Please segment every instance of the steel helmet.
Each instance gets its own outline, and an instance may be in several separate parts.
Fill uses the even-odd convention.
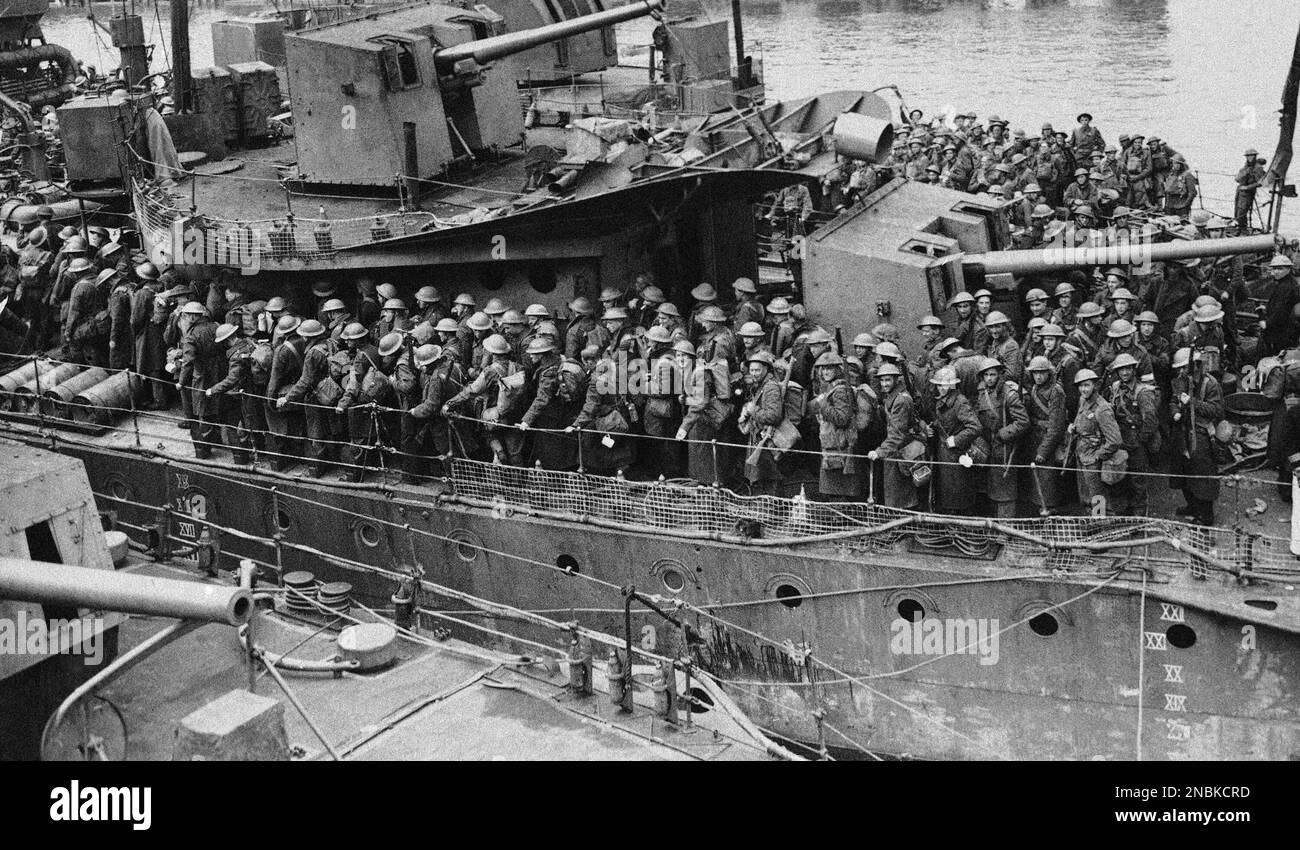
[[[417,302],[434,303],[441,301],[441,295],[437,288],[431,285],[427,285],[420,288],[416,293],[415,297]]]
[[[510,353],[511,347],[505,338],[499,334],[492,334],[485,339],[483,343],[484,349],[491,354],[496,355],[506,355]]]
[[[543,354],[555,351],[555,342],[550,337],[538,335],[532,338],[527,345],[526,353],[531,354]]]
[[[558,340],[560,336],[558,327],[553,321],[545,320],[538,324],[537,329],[537,334],[548,335]]]
[[[760,349],[748,355],[745,359],[746,364],[757,362],[762,364],[771,369],[775,366],[775,358],[772,353],[764,349]],[[821,358],[819,358],[818,365],[820,365]],[[825,354],[821,356],[824,358]]]
[[[623,292],[612,287],[603,288],[598,297],[599,301],[604,302],[615,301],[623,298]]]
[[[883,359],[887,357],[897,359],[902,359],[902,354],[900,349],[895,343],[887,341],[883,341],[877,344],[876,351],[877,356]]]
[[[1111,301],[1120,300],[1126,300],[1131,301],[1135,299],[1133,295],[1126,287],[1118,287],[1111,296]]]
[[[93,264],[86,258],[82,257],[78,257],[71,260],[66,270],[73,274],[78,274],[93,269]]]
[[[314,338],[323,335],[326,329],[320,322],[314,319],[306,319],[298,326],[297,331],[298,335],[304,338]]]
[[[659,305],[656,312],[660,316],[668,316],[679,319],[683,317],[677,307],[672,302],[666,302]]]
[[[809,345],[818,344],[828,344],[832,342],[834,338],[824,328],[818,327],[810,332],[806,340]]]
[[[482,311],[490,317],[495,317],[504,314],[508,309],[505,303],[501,299],[493,297],[486,305]]]
[[[416,365],[420,367],[428,366],[437,360],[441,353],[441,348],[433,344],[423,344],[414,350],[414,360]]]
[[[1105,276],[1115,276],[1127,281],[1129,280],[1129,275],[1125,269],[1117,266],[1109,267],[1105,272]]]
[[[322,312],[346,311],[346,305],[339,299],[335,298],[327,301],[322,307]]]
[[[946,366],[939,369],[930,379],[930,383],[939,386],[956,386],[960,381],[954,368],[950,366]]]
[[[65,253],[84,252],[88,250],[88,246],[85,238],[79,235],[75,235],[68,239],[64,246]]]
[[[1073,209],[1073,215],[1077,217],[1095,217],[1094,212],[1090,204],[1082,204]]]
[[[1036,183],[1032,182],[1027,184],[1026,184],[1023,190],[1024,194],[1041,194],[1043,189]]]
[[[659,287],[651,285],[646,287],[641,293],[641,299],[648,305],[655,305],[663,303],[667,300],[665,295]]]
[[[64,240],[65,242],[78,234],[78,229],[71,225],[65,225],[58,233],[59,240]]]
[[[1130,335],[1135,332],[1135,328],[1128,320],[1122,319],[1115,319],[1110,325],[1107,334],[1108,338],[1122,338]]]
[[[477,306],[476,302],[472,295],[463,292],[456,295],[452,304],[474,308]]]
[[[1033,288],[1027,292],[1025,298],[1026,302],[1043,301],[1047,300],[1048,296],[1046,292],[1039,288]]]
[[[364,338],[368,335],[368,331],[363,324],[356,322],[350,322],[344,329],[341,336],[344,340],[351,340]]]
[[[180,310],[181,314],[198,315],[206,315],[207,311],[205,306],[199,302],[195,301],[189,301]]]
[[[646,336],[652,343],[665,344],[672,341],[672,333],[666,328],[660,325],[654,325],[647,331]]]
[[[939,342],[935,348],[942,353],[951,347],[960,345],[960,341],[953,337],[948,337]]]
[[[454,319],[448,318],[441,318],[433,329],[438,332],[458,333],[459,329],[459,325]]]
[[[535,303],[527,306],[524,312],[524,316],[530,318],[549,318],[550,314],[547,308],[543,305],[539,303]]]
[[[902,372],[899,366],[893,363],[883,363],[878,368],[876,372],[878,377],[891,376],[901,376]]]
[[[1189,347],[1182,347],[1177,350],[1173,356],[1172,367],[1177,368],[1185,367],[1190,364],[1192,352]]]
[[[1000,311],[991,311],[986,318],[984,322],[985,326],[992,326],[1010,323],[1008,317]]]
[[[381,355],[386,356],[392,355],[400,349],[402,345],[403,338],[401,332],[390,332],[381,339],[378,347],[378,351]]]
[[[742,337],[750,337],[759,338],[765,335],[762,326],[758,323],[753,321],[744,323],[737,334]]]
[[[150,262],[145,262],[135,267],[134,271],[136,276],[143,280],[157,280],[159,276],[159,272],[154,264]]]
[[[398,292],[395,286],[390,283],[381,283],[376,288],[376,293],[379,298],[385,301],[398,298]]]
[[[991,369],[998,369],[1002,368],[1003,364],[995,358],[987,357],[980,359],[978,371],[981,373],[985,372]]]
[[[702,321],[721,323],[726,321],[726,317],[723,311],[715,305],[709,305],[699,312],[699,319]]]
[[[856,335],[851,344],[856,347],[875,348],[877,344],[875,337],[870,332],[863,332]]]
[[[589,299],[584,296],[578,296],[568,303],[569,310],[576,314],[584,316],[590,315],[595,311]]]
[[[1117,370],[1127,367],[1134,367],[1138,365],[1138,361],[1130,354],[1125,352],[1118,355],[1112,362],[1110,368]]]
[[[955,306],[964,303],[974,303],[975,298],[969,291],[963,291],[956,294],[950,301],[950,306]]]
[[[974,298],[977,300],[983,297],[988,297],[991,301],[993,297],[992,292],[985,288],[978,290],[974,293]]]
[[[283,312],[286,308],[286,303],[283,297],[277,295],[272,297],[266,304],[265,311],[278,313]]]
[[[114,278],[119,277],[120,273],[114,268],[106,268],[99,272],[96,278],[96,283],[100,285]]]
[[[1217,304],[1208,304],[1193,310],[1194,318],[1195,322],[1208,323],[1218,321],[1224,318],[1225,314],[1221,307]]]
[[[1074,379],[1074,383],[1077,385],[1085,381],[1096,381],[1100,379],[1096,372],[1088,368],[1083,368],[1077,372]]]
[[[1105,313],[1100,306],[1094,302],[1089,301],[1081,304],[1077,312],[1077,317],[1083,319],[1101,316]]]
[[[1031,212],[1031,218],[1051,218],[1055,216],[1055,210],[1051,206],[1044,204],[1037,204]]]
[[[299,317],[291,315],[284,315],[278,321],[276,327],[277,332],[283,334],[287,334],[296,330],[302,321]]]
[[[399,298],[391,298],[383,302],[382,309],[387,310],[396,310],[405,311],[407,308],[404,302]]]
[[[787,315],[790,311],[790,305],[788,300],[783,297],[776,297],[771,300],[767,306],[767,312],[774,315]]]
[[[1064,295],[1072,295],[1076,290],[1074,286],[1068,282],[1062,282],[1055,287],[1054,295],[1058,297]]]
[[[1203,227],[1210,222],[1213,217],[1211,213],[1205,210],[1193,210],[1189,217],[1189,221],[1194,225]]]
[[[317,297],[325,297],[333,294],[336,290],[336,284],[329,281],[317,281],[312,284],[312,293]]]
[[[702,302],[710,302],[716,300],[717,294],[713,287],[707,283],[702,283],[692,289],[690,294],[694,300]]]
[[[235,334],[238,329],[238,325],[227,323],[222,323],[217,329],[215,333],[215,342],[222,342]]]
[[[41,247],[45,246],[48,241],[48,234],[44,228],[39,226],[32,229],[27,235],[27,243],[32,246]]]
[[[472,314],[466,321],[466,325],[471,329],[477,331],[484,331],[489,330],[492,326],[492,321],[486,313],[480,311]]]
[[[900,337],[897,327],[891,323],[886,322],[877,325],[871,329],[871,333],[877,340],[882,341],[896,342]]]
[[[944,326],[943,322],[938,317],[931,315],[925,315],[918,323],[917,328],[932,327],[943,328]]]
[[[509,309],[501,316],[500,323],[504,325],[525,325],[526,321],[523,315],[517,310],[513,309]]]
[[[1280,253],[1273,256],[1268,265],[1272,268],[1292,268],[1294,263],[1285,255]]]
[[[1047,320],[1041,317],[1035,317],[1030,319],[1027,326],[1029,330],[1040,329],[1046,326]]]
[[[1032,358],[1027,368],[1029,372],[1038,371],[1053,371],[1053,367],[1049,359],[1041,354]]]
[[[692,357],[696,356],[696,351],[694,345],[688,340],[682,339],[673,344],[673,352],[688,355]]]
[[[606,308],[601,317],[601,321],[622,320],[627,320],[629,316],[625,308],[617,306]]]
[[[1219,305],[1218,301],[1213,295],[1203,294],[1196,298],[1193,303],[1193,308],[1200,307],[1209,304]]]
[[[431,322],[425,321],[421,321],[411,329],[410,334],[415,341],[417,345],[423,345],[431,342],[434,338],[434,328]]]
[[[821,354],[817,359],[814,365],[816,368],[825,367],[830,367],[843,366],[844,361],[836,352],[828,351]]]
[[[739,277],[732,283],[732,290],[738,293],[757,294],[757,288],[753,280],[746,277]]]
[[[1064,338],[1066,335],[1062,327],[1053,323],[1045,323],[1040,331],[1040,338],[1053,337]]]
[[[1137,316],[1136,321],[1137,324],[1145,323],[1158,324],[1160,320],[1156,314],[1153,311],[1147,310]]]

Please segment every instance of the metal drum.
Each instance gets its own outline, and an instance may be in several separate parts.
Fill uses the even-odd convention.
[[[836,154],[873,163],[879,163],[888,158],[891,152],[894,138],[893,128],[890,122],[869,116],[845,112],[837,118],[832,131],[834,139]]]
[[[104,425],[110,424],[116,415],[130,408],[131,404],[130,395],[131,391],[130,374],[126,372],[119,372],[80,393],[71,400],[68,410],[76,421]]]
[[[68,405],[78,395],[109,377],[109,371],[95,366],[45,390],[41,404],[42,410],[47,414],[55,414],[67,418],[72,418]]]
[[[14,409],[26,409],[35,405],[38,390],[42,392],[47,388],[55,386],[71,378],[80,372],[84,367],[77,364],[63,363],[46,372],[39,374],[32,379],[15,390],[12,402]]]
[[[44,375],[55,368],[55,364],[48,360],[30,360],[0,377],[0,409],[6,409],[12,400],[12,396],[18,388],[40,376]]]

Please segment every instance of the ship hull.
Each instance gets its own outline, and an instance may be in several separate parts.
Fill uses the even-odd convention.
[[[851,548],[763,547],[630,531],[527,513],[548,510],[544,494],[533,494],[532,504],[476,506],[459,503],[450,491],[387,491],[207,467],[86,445],[59,448],[83,459],[102,510],[114,510],[127,530],[161,522],[159,512],[135,506],[169,504],[178,544],[197,538],[203,525],[184,514],[256,535],[304,544],[355,564],[346,566],[296,549],[225,535],[220,555],[224,567],[248,556],[286,571],[306,568],[323,580],[345,579],[370,604],[388,606],[396,574],[416,564],[429,582],[622,636],[624,586],[698,606],[718,619],[685,609],[686,618],[699,635],[690,652],[695,662],[718,678],[759,725],[787,739],[877,755],[945,759],[1296,759],[1300,751],[1300,635],[1244,604],[1238,617],[1219,606],[1199,606],[1170,589],[1025,571],[1024,577],[980,565],[955,565],[949,556],[876,554]],[[488,631],[452,626],[458,637],[505,647],[495,631],[556,644],[554,636],[509,619],[456,614]],[[644,648],[675,654],[681,645],[679,629],[634,606],[632,637]],[[957,646],[926,623],[968,624],[970,641]],[[426,596],[425,608],[465,612],[465,604]],[[1056,628],[1030,628],[1022,622],[1047,609]],[[818,661],[810,664],[801,653],[804,644]]]

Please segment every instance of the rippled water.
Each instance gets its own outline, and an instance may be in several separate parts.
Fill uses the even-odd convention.
[[[1072,127],[1078,111],[1089,110],[1109,142],[1121,132],[1156,132],[1186,156],[1201,176],[1207,207],[1231,212],[1232,182],[1243,149],[1252,145],[1270,157],[1277,140],[1276,112],[1300,17],[1298,0],[870,0],[743,0],[746,36],[751,52],[764,60],[770,98],[797,97],[837,88],[866,89],[892,83],[900,87],[908,104],[935,115],[948,106],[1007,117],[1016,127],[1037,128],[1047,119],[1059,129]],[[95,38],[81,8],[52,8],[45,25],[48,40],[68,45],[78,57],[106,68],[117,63],[105,37]],[[191,48],[195,67],[211,63],[210,22],[262,8],[259,2],[194,9]],[[729,1],[669,2],[673,12],[729,18]],[[156,19],[153,6],[142,7],[148,37],[166,43],[168,6],[163,3]],[[648,42],[652,22],[642,20],[619,27],[624,44]],[[1300,231],[1300,203],[1292,202],[1296,214],[1287,216],[1290,232]],[[108,4],[96,4],[97,14],[107,20]],[[159,49],[154,66],[164,65]]]

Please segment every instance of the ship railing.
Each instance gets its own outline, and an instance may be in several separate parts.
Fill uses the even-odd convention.
[[[437,489],[439,497],[502,512],[513,512],[687,538],[720,540],[758,547],[832,544],[871,551],[892,549],[904,537],[931,549],[975,558],[1004,560],[1063,569],[1087,569],[1128,557],[1196,571],[1228,573],[1239,577],[1294,581],[1300,579],[1300,560],[1291,552],[1292,540],[1248,531],[1241,516],[1259,508],[1243,505],[1242,494],[1250,488],[1277,486],[1267,477],[1236,474],[1222,476],[1237,495],[1233,527],[1206,527],[1158,517],[1110,516],[1054,516],[992,520],[897,509],[878,504],[870,475],[866,501],[825,502],[798,496],[746,495],[712,484],[682,479],[639,480],[574,471],[507,465],[458,457],[443,457],[440,473],[412,472],[410,461],[433,461],[429,455],[408,453],[396,447],[396,434],[387,434],[379,418],[403,412],[376,405],[365,405],[384,444],[374,446],[370,463],[333,462],[338,466],[381,475],[384,483],[338,484],[349,487],[389,490],[389,476],[398,470]],[[131,435],[138,450],[173,460],[225,467],[230,464],[197,460],[164,448],[177,439],[175,426],[186,420],[168,411],[138,411],[128,395],[119,407],[95,406],[100,430],[128,435],[126,441],[114,441],[114,448],[128,448]],[[0,418],[34,422],[49,440],[78,441],[51,429],[87,430],[87,418],[73,408],[49,410],[37,403],[34,414],[0,414]],[[673,443],[708,446],[720,471],[737,466],[748,445],[685,439]],[[1183,477],[1168,472],[1130,473],[1158,482]],[[1070,470],[1015,464],[1016,471],[1065,472]],[[324,440],[333,451],[357,447],[347,440]],[[35,355],[10,355],[13,366],[36,362]],[[104,423],[103,416],[131,419],[128,428]],[[489,425],[473,418],[453,417],[468,426]],[[819,453],[792,448],[790,453],[821,457]],[[275,452],[257,450],[262,459],[277,459]],[[577,440],[579,470],[583,465],[582,440]],[[133,373],[137,380],[173,383]],[[227,449],[218,436],[210,449]],[[584,429],[589,436],[605,433],[595,429]],[[943,466],[944,462],[930,459],[928,466]],[[614,439],[628,439],[627,434],[609,434]],[[278,458],[300,462],[300,455]],[[638,434],[637,440],[661,439]],[[869,459],[854,455],[865,466]],[[491,422],[491,428],[511,427]]]

